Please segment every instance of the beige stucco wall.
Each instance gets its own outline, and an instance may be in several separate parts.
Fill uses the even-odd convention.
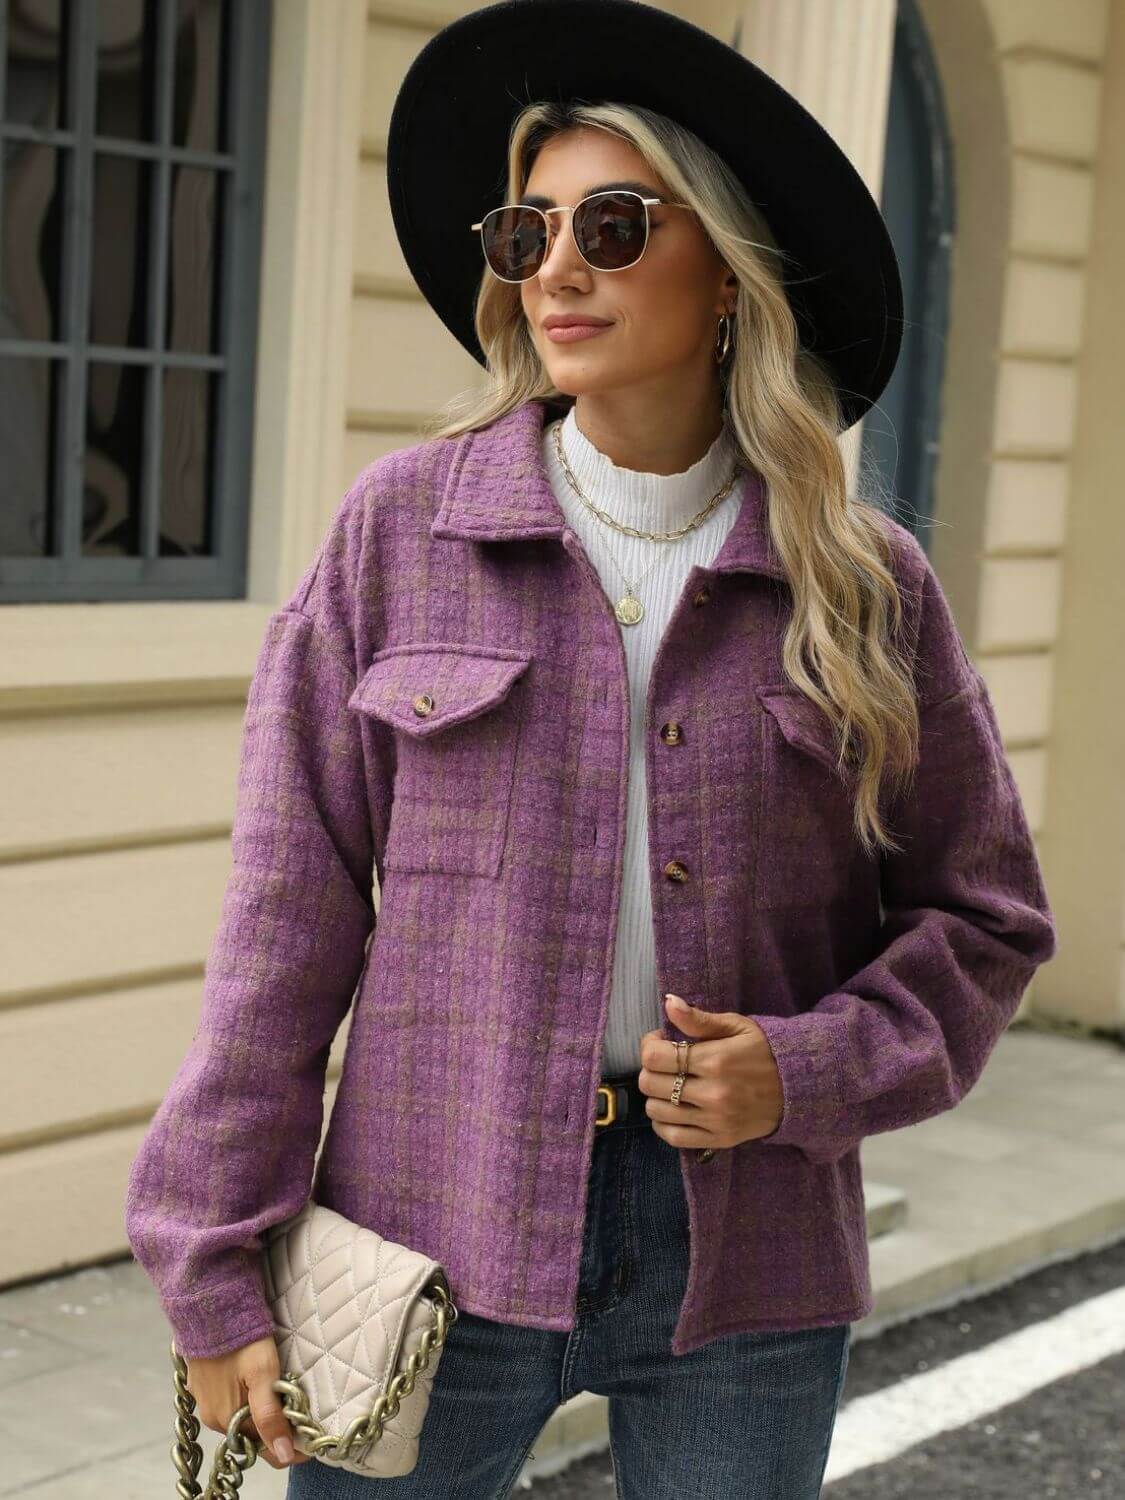
[[[1057,143],[1051,170],[1079,180],[1088,212],[1077,217],[1082,243],[1057,255],[1044,254],[1048,270],[1082,284],[1070,297],[1081,304],[1051,374],[1067,378],[1067,439],[1046,462],[1064,474],[1065,513],[1058,563],[1054,686],[1046,783],[1049,814],[1045,849],[1047,873],[1065,943],[1058,958],[1042,976],[1038,1003],[1052,1015],[1121,1031],[1125,1016],[1125,698],[1120,690],[1125,658],[1125,593],[1121,577],[1125,551],[1125,516],[1121,477],[1125,469],[1125,425],[1121,420],[1125,334],[1125,3],[1114,0],[1112,6],[1075,7],[1094,14],[1108,9],[1104,46],[1093,18],[1085,54],[1049,64],[1067,72],[1065,97],[1075,100],[1083,116]],[[1073,233],[1075,215],[1067,209],[1077,190],[1068,185],[1060,202],[1040,206],[1043,232]],[[1024,87],[1023,100],[1031,111],[1033,91],[1046,86],[1048,59],[1035,59],[1039,72]],[[1044,150],[1041,137],[1032,137],[1036,152]]]
[[[933,557],[953,602],[963,633],[993,693],[1011,762],[1036,834],[1060,930],[1060,954],[1034,979],[1019,1014],[1121,1026],[1125,1013],[1121,976],[1122,878],[1121,713],[1094,706],[1096,678],[1113,673],[1112,642],[1121,636],[1121,596],[1091,588],[1098,568],[1092,551],[1080,563],[1073,552],[1077,517],[1096,515],[1103,560],[1113,558],[1120,531],[1109,483],[1109,451],[1121,435],[1090,366],[1125,304],[1125,288],[1114,269],[1111,226],[1116,209],[1120,265],[1121,161],[1113,162],[1113,110],[1122,100],[1122,6],[1094,0],[1060,6],[1041,0],[922,0],[942,79],[953,138],[957,225]],[[1075,611],[1088,622],[1081,643],[1074,636]]]
[[[222,603],[12,606],[0,613],[0,778],[6,790],[0,833],[0,908],[7,962],[0,984],[0,1050],[19,1061],[0,1100],[0,1183],[9,1231],[0,1244],[0,1283],[125,1251],[121,1206],[128,1161],[197,1024],[201,977],[229,866],[229,838],[244,695],[267,616],[304,569],[340,496],[363,464],[414,439],[422,416],[481,371],[433,316],[410,280],[392,232],[384,184],[386,124],[400,76],[432,31],[471,6],[277,0],[273,49],[249,599]],[[958,228],[934,556],[999,710],[1013,766],[1044,854],[1065,948],[1034,981],[1029,1006],[1117,1026],[1125,1013],[1121,710],[1114,669],[1121,652],[1121,593],[1112,574],[1122,551],[1117,404],[1125,161],[1125,0],[1075,0],[1065,7],[1014,0],[925,0],[958,147]],[[858,98],[855,58],[888,58],[888,0],[858,0],[829,49],[815,23],[827,0],[795,0],[771,25],[764,4],[747,16],[744,43],[836,128],[877,192],[886,80],[869,67]],[[735,5],[685,3],[674,8],[730,36]],[[334,1047],[327,1112],[347,1028]]]
[[[0,1191],[6,1230],[0,1242],[0,1284],[126,1250],[122,1218],[125,1176],[146,1124],[190,1041],[198,1018],[201,976],[229,868],[237,760],[246,691],[268,614],[294,587],[338,502],[345,401],[344,349],[351,310],[352,234],[366,19],[363,0],[278,0],[273,31],[248,599],[239,602],[9,605],[0,612],[0,938],[0,1053],[8,1062],[0,1103]]]
[[[435,317],[411,278],[395,238],[386,189],[386,142],[390,113],[400,80],[418,52],[439,27],[474,8],[473,4],[438,6],[417,0],[399,0],[393,4],[369,4],[364,58],[364,83],[353,257],[354,281],[348,345],[346,433],[340,482],[345,487],[365,464],[387,452],[415,441],[422,419],[458,388],[479,382],[484,372]]]

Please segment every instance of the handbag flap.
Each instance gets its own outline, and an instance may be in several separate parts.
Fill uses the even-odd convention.
[[[440,1262],[388,1239],[309,1199],[299,1213],[267,1233],[264,1246],[264,1284],[272,1313],[282,1372],[293,1372],[308,1397],[311,1413],[329,1432],[340,1436],[354,1419],[368,1414],[377,1396],[385,1392],[404,1355],[404,1342],[409,1336],[412,1349],[432,1319],[430,1303],[420,1295],[434,1276],[445,1277]],[[382,1439],[371,1447],[416,1443],[408,1405],[385,1426]]]
[[[425,642],[396,645],[377,651],[349,699],[350,708],[375,716],[415,737],[432,735],[449,725],[471,719],[502,701],[533,658],[528,654],[509,648],[458,642]]]

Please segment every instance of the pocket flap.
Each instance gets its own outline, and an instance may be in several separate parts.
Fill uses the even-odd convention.
[[[348,707],[374,716],[416,737],[429,736],[452,724],[472,719],[502,701],[532,660],[531,655],[507,648],[456,642],[426,642],[395,645],[378,651],[350,697]],[[426,711],[423,702],[427,697],[433,705]]]
[[[797,748],[816,758],[837,775],[841,775],[837,761],[837,730],[827,714],[800,691],[791,687],[766,685],[757,687],[757,695],[764,706],[774,718],[786,740]]]

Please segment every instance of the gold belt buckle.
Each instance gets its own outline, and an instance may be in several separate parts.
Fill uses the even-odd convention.
[[[598,1085],[597,1094],[606,1096],[606,1102],[607,1112],[605,1116],[595,1115],[595,1126],[605,1126],[614,1122],[617,1117],[617,1107],[616,1092],[614,1088],[608,1085]]]

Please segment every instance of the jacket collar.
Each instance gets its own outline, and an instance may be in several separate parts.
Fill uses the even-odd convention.
[[[484,427],[464,434],[457,440],[442,499],[431,528],[432,538],[486,541],[561,538],[568,525],[545,468],[540,447],[544,424],[554,416],[547,401],[538,397],[528,401]],[[743,501],[733,524],[707,572],[753,571],[784,579],[783,566],[770,547],[763,481],[754,470],[743,476]]]

